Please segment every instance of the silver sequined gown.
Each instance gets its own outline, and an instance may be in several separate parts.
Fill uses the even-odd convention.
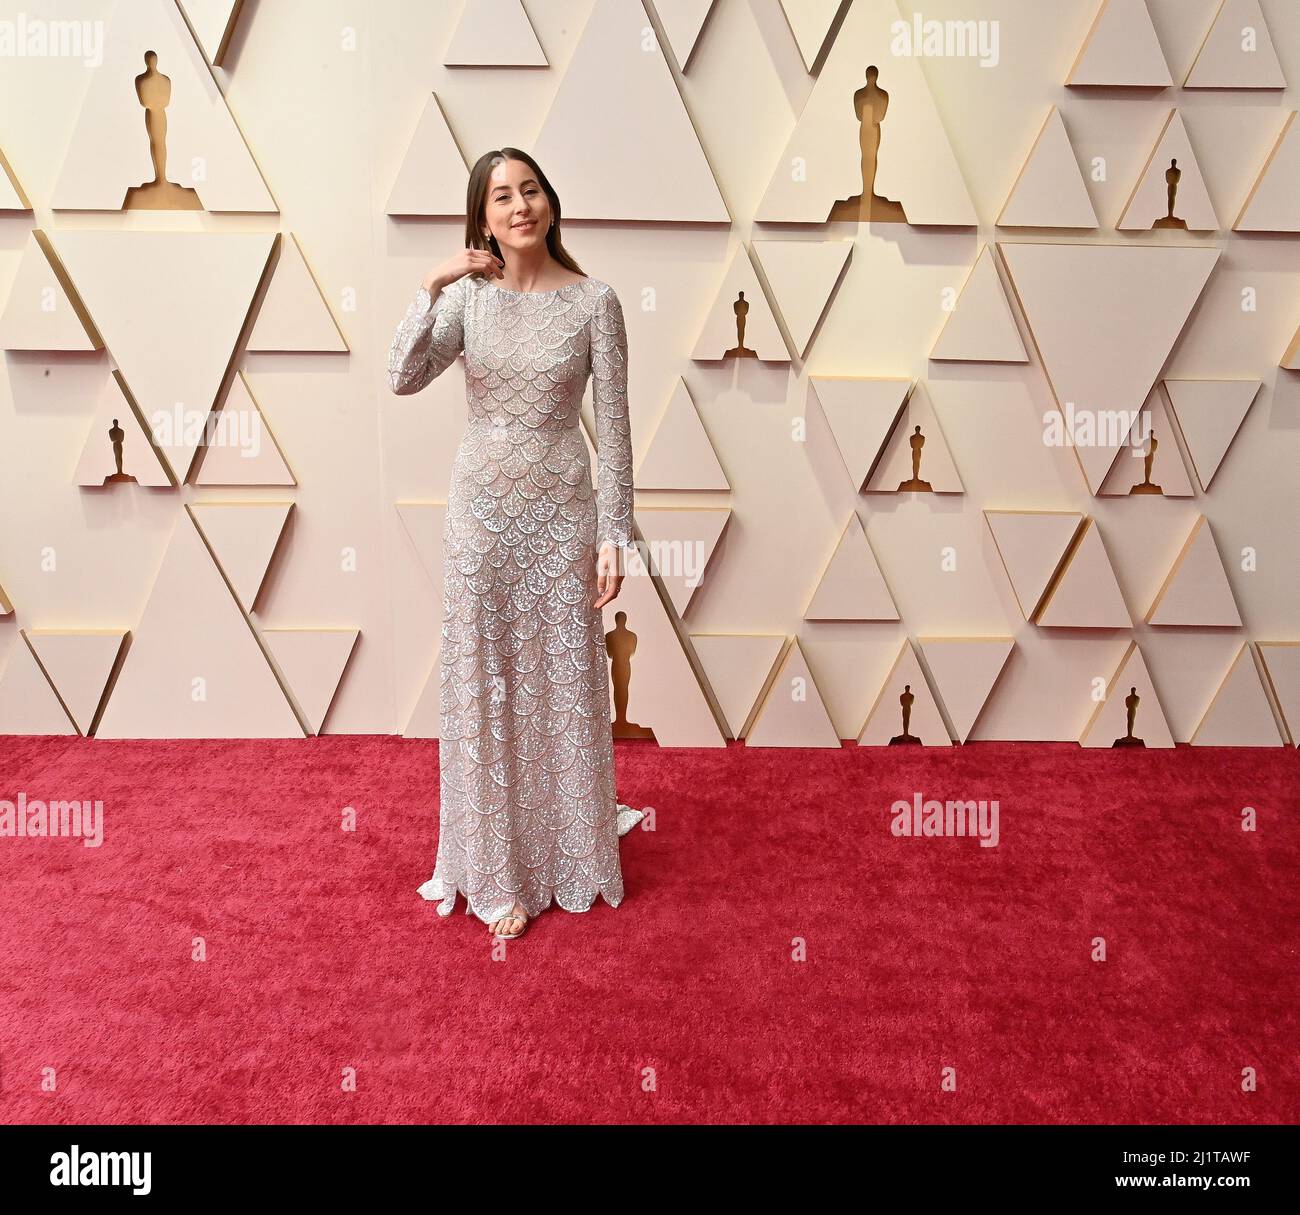
[[[571,912],[588,910],[598,893],[616,907],[623,898],[618,833],[636,813],[616,803],[607,661],[601,612],[595,608],[597,544],[632,544],[633,471],[627,396],[627,340],[620,300],[608,284],[590,277],[547,292],[515,292],[473,275],[444,287],[435,300],[421,286],[400,323],[389,354],[389,387],[398,395],[418,392],[464,354],[468,422],[452,466],[444,528],[444,596],[440,664],[440,826],[434,875],[419,891],[450,915],[459,891],[475,915],[490,923],[520,903],[531,918],[554,902]],[[595,484],[578,414],[589,376],[592,381],[598,472]]]

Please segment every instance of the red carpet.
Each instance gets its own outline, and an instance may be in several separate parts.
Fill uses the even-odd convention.
[[[444,921],[415,892],[432,868],[436,829],[437,743],[338,735],[299,742],[124,742],[0,738],[0,798],[101,798],[105,841],[97,850],[70,839],[0,839],[0,1097],[7,1122],[709,1122],[1291,1122],[1300,1118],[1297,926],[1300,920],[1300,757],[1293,749],[1086,752],[1072,745],[977,744],[958,749],[684,750],[618,744],[620,799],[656,808],[656,832],[634,831],[622,841],[627,901],[579,915],[549,910],[495,962],[485,928],[461,911]],[[898,839],[889,832],[891,802],[923,796],[999,800],[1000,845],[983,849],[972,838]],[[1256,807],[1258,831],[1241,831],[1240,810]],[[356,807],[357,832],[339,830],[344,806]],[[1105,937],[1108,961],[1091,961],[1094,937]],[[942,1068],[955,1068],[957,1091],[941,1091]],[[1243,1068],[1255,1068],[1258,1091],[1242,1092]],[[207,961],[191,961],[193,937],[206,940]],[[356,1092],[341,1091],[345,1068],[356,1068]],[[44,1068],[54,1068],[56,1092],[41,1092]],[[795,939],[806,940],[807,961],[791,960]]]

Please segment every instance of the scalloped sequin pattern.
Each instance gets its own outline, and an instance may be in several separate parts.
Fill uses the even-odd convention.
[[[599,893],[615,907],[623,900],[604,627],[596,608],[596,540],[630,545],[633,489],[627,394],[627,344],[621,305],[611,287],[591,277],[547,293],[511,292],[469,277],[444,287],[435,301],[420,287],[399,326],[388,359],[390,389],[403,395],[421,390],[464,352],[468,420],[452,466],[444,528],[444,597],[440,670],[440,826],[435,874],[419,891],[449,915],[459,890],[473,913],[489,923],[520,903],[531,918],[554,902],[569,911],[586,911]],[[595,487],[578,414],[588,378],[592,380],[599,470]]]

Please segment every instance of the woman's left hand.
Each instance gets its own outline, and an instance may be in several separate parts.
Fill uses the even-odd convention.
[[[601,547],[597,556],[597,597],[593,604],[595,608],[600,609],[618,596],[624,576],[622,572],[621,559],[621,550],[614,545],[606,544]]]

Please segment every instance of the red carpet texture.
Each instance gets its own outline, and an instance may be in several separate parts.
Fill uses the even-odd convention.
[[[619,798],[654,810],[652,831],[636,829],[622,840],[626,901],[578,915],[551,909],[495,956],[485,926],[458,910],[444,921],[415,891],[432,872],[437,826],[437,743],[388,737],[330,736],[299,741],[102,741],[56,738],[0,738],[0,800],[102,800],[103,844],[87,848],[79,838],[0,838],[0,1107],[7,1122],[474,1122],[1295,1123],[1300,1117],[1297,926],[1300,920],[1300,755],[1289,749],[1110,752],[1044,744],[917,748],[661,750],[652,744],[618,744]],[[923,799],[998,801],[998,845],[968,837],[896,837],[891,805]],[[1256,830],[1242,831],[1243,808],[1253,807]]]

